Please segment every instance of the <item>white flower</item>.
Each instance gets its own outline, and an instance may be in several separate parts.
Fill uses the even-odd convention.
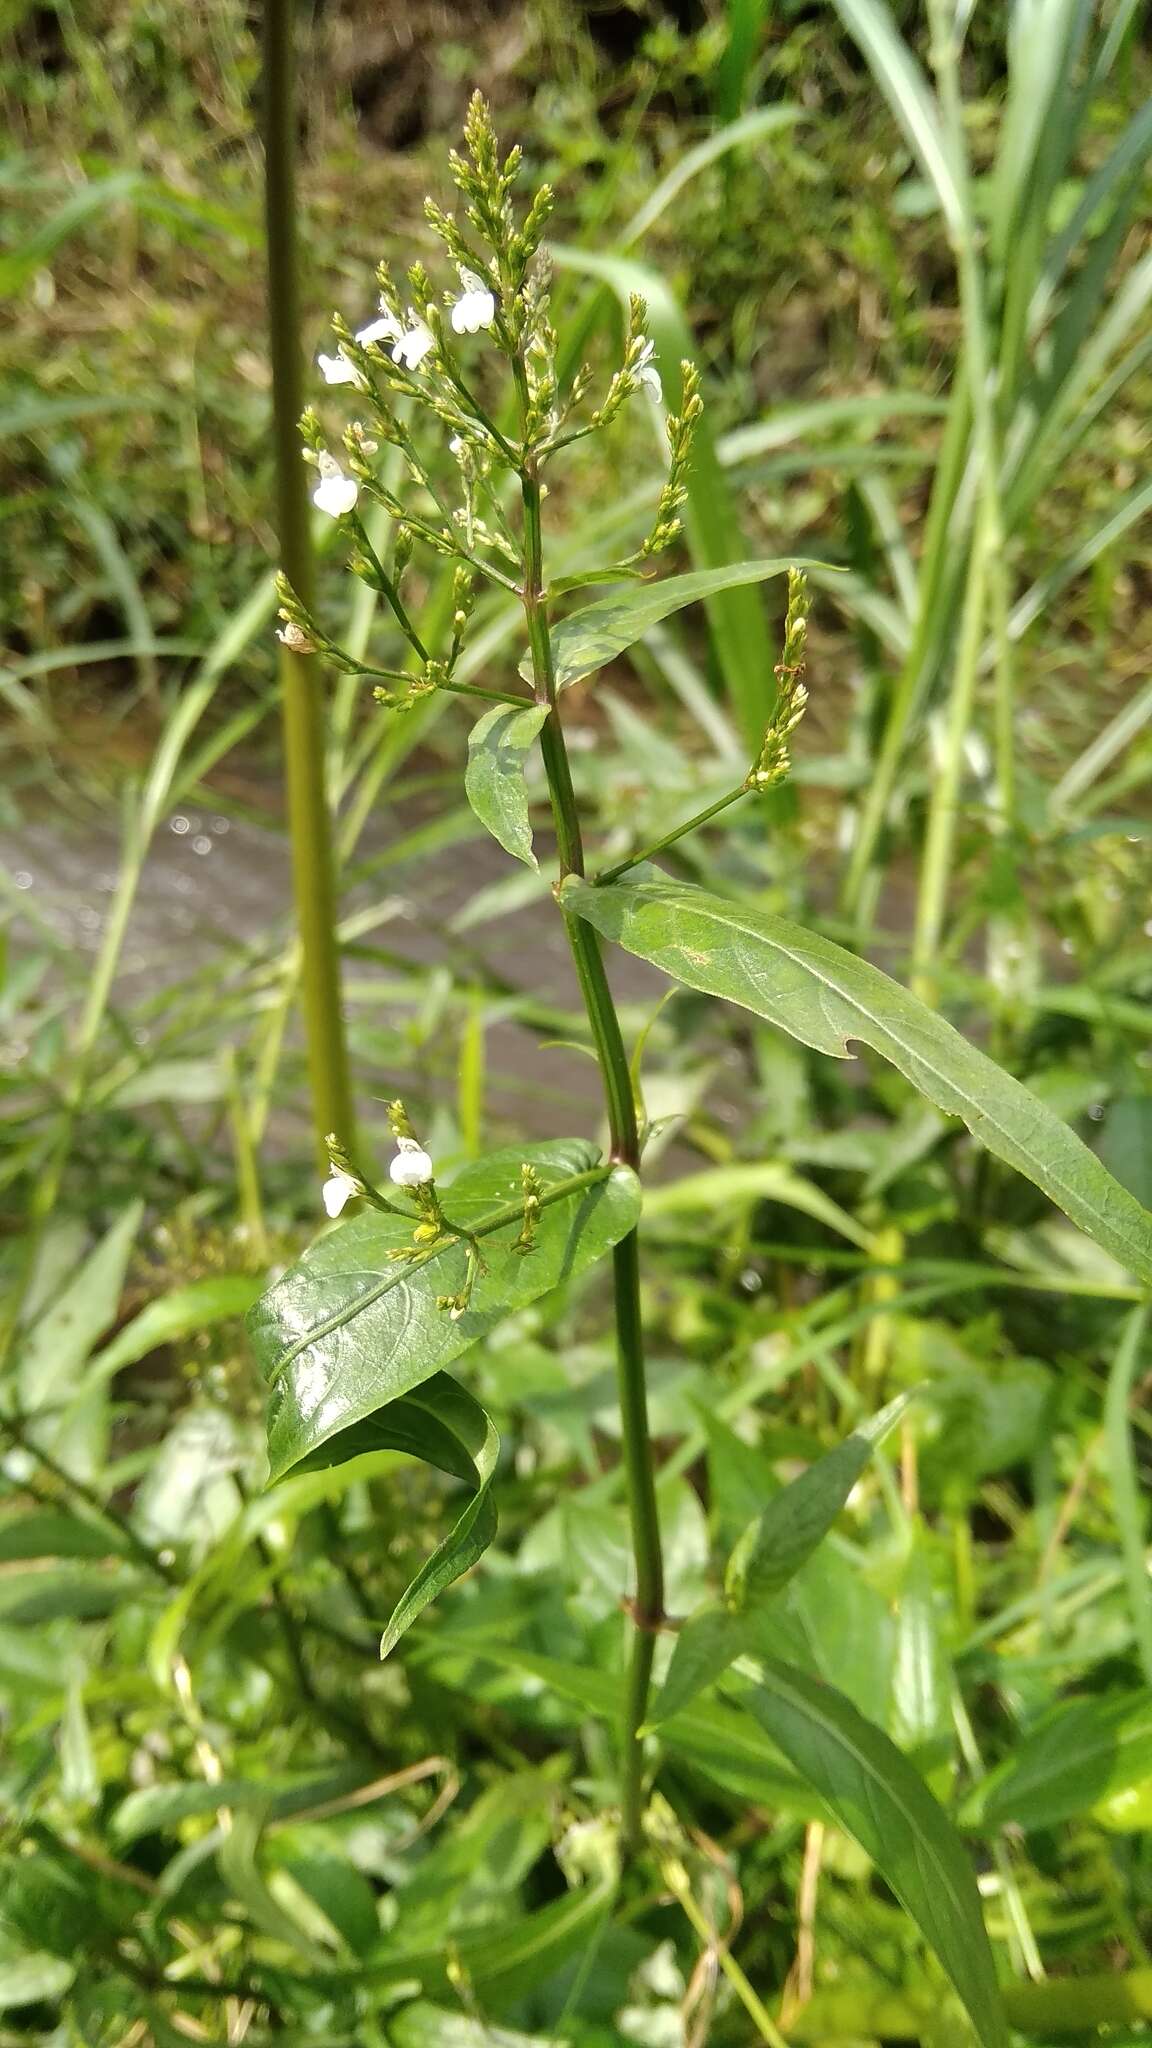
[[[417,370],[430,350],[435,346],[434,336],[424,321],[410,308],[409,313],[410,326],[398,335],[391,350],[393,361],[403,363],[410,370]]]
[[[316,359],[323,377],[327,384],[334,386],[352,384],[364,389],[364,380],[359,371],[341,349],[335,356],[329,356],[321,352]]]
[[[352,511],[358,499],[359,486],[356,480],[347,476],[336,461],[327,451],[322,451],[317,460],[321,481],[312,495],[315,506],[330,517],[338,518]]]
[[[354,1177],[342,1169],[333,1167],[322,1189],[323,1204],[328,1216],[334,1219],[340,1215],[348,1201],[360,1193],[360,1185]]]
[[[496,305],[494,295],[483,279],[471,270],[459,268],[462,292],[452,306],[451,323],[456,334],[473,334],[492,325],[495,317]]]
[[[422,1185],[432,1180],[434,1173],[433,1163],[429,1155],[412,1139],[397,1137],[397,1156],[391,1161],[389,1171],[391,1181],[399,1187],[410,1188]]]
[[[362,347],[385,339],[395,341],[402,333],[401,323],[384,308],[381,315],[356,333],[355,339]]]
[[[654,344],[650,338],[646,338],[632,372],[638,383],[646,388],[657,403],[661,402],[663,394],[661,377],[653,362]]]
[[[283,627],[277,630],[277,636],[281,643],[294,652],[305,653],[316,652],[315,644],[307,633],[294,620],[288,620]]]

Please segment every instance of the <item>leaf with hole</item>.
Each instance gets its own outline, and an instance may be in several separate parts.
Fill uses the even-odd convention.
[[[985,1147],[1035,1183],[1079,1226],[1137,1277],[1152,1284],[1152,1215],[1111,1176],[1093,1153],[1051,1109],[898,983],[833,942],[786,920],[671,879],[647,863],[625,881],[598,887],[571,876],[562,888],[561,904],[623,947],[687,985],[746,1007],[822,1054],[846,1059],[851,1039],[864,1043],[884,1057],[945,1114],[960,1118]]]
[[[525,776],[526,758],[548,714],[547,705],[531,705],[522,709],[498,704],[478,720],[469,737],[465,789],[475,816],[507,852],[534,869],[538,865],[533,849]]]

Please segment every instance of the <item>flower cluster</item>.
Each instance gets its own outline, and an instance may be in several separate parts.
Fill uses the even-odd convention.
[[[774,671],[779,686],[775,715],[765,734],[758,759],[748,776],[745,787],[762,791],[775,787],[787,777],[791,767],[788,739],[804,715],[808,694],[802,679],[806,666],[807,628],[810,600],[806,576],[803,570],[794,567],[789,570],[787,606],[782,656]]]
[[[422,263],[410,266],[402,289],[386,263],[378,267],[378,309],[355,331],[336,315],[334,349],[320,352],[317,365],[325,386],[353,393],[363,416],[349,421],[337,453],[311,407],[301,422],[316,509],[338,523],[350,544],[349,566],[384,598],[416,658],[404,669],[374,669],[342,652],[294,593],[282,589],[282,641],[296,653],[320,652],[337,666],[401,684],[403,692],[377,691],[383,702],[399,708],[431,689],[462,689],[455,675],[477,578],[518,594],[523,575],[523,542],[510,516],[508,482],[530,477],[538,483],[553,456],[611,422],[635,393],[663,404],[662,376],[642,299],[631,300],[623,358],[598,406],[584,410],[594,379],[589,367],[564,368],[549,314],[550,266],[541,242],[553,203],[550,188],[542,185],[521,215],[513,202],[522,159],[516,147],[501,157],[486,103],[475,94],[466,115],[464,151],[450,155],[451,173],[462,203],[460,218],[427,201],[426,216],[451,265],[455,282],[439,295]],[[701,406],[695,373],[686,367],[683,402],[665,421],[671,462],[651,533],[631,557],[606,567],[601,580],[643,573],[646,561],[677,535],[692,433]],[[428,648],[407,609],[400,586],[404,568],[417,546],[457,563],[467,595],[454,603],[450,645]],[[392,518],[391,560],[372,546],[361,515],[365,499],[383,506]],[[457,481],[445,484],[443,457],[431,449],[421,424],[431,416],[438,424]],[[509,374],[518,425],[508,426],[504,398],[489,389],[501,361]],[[372,460],[382,445],[395,453],[386,467]]]

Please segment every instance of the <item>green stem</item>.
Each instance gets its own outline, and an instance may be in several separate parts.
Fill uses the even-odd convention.
[[[645,1722],[656,1634],[663,1620],[663,1564],[648,1421],[639,1279],[639,1235],[634,1229],[613,1252],[620,1413],[636,1583],[632,1614],[635,1630],[622,1715],[622,1810],[625,1847],[634,1852],[640,1843],[643,1800],[643,1746],[638,1732]],[[578,812],[558,706],[554,662],[546,609],[539,480],[534,467],[527,463],[522,472],[525,558],[524,603],[537,701],[550,707],[540,738],[556,832],[561,881],[570,873],[584,875],[584,854]],[[607,1106],[612,1159],[639,1171],[640,1144],[632,1082],[619,1020],[604,967],[598,934],[582,919],[565,915],[565,926],[599,1063]]]
[[[768,2048],[787,2048],[787,2042],[753,1988],[747,1976],[724,1942],[720,1941],[694,1897],[685,1874],[671,1858],[661,1863],[662,1875],[708,1953],[714,1958],[750,2017],[761,2040],[768,2044]]]
[[[419,658],[426,662],[428,658],[428,651],[416,630],[400,597],[397,586],[381,562],[363,522],[356,512],[346,515],[348,528],[355,534],[363,558],[372,572],[372,581],[391,609],[405,637]]]
[[[623,874],[662,851],[727,809],[750,790],[746,781],[730,791],[710,806],[697,813],[677,828],[611,868],[600,872],[593,878],[594,886],[606,885],[616,880]]]
[[[335,1130],[348,1145],[354,1136],[336,940],[335,888],[326,791],[321,677],[315,658],[282,648],[280,659],[287,799],[295,898],[302,954],[302,988],[317,1154],[323,1164],[326,1134]],[[313,603],[313,563],[305,476],[298,436],[302,392],[295,194],[295,105],[292,0],[268,0],[264,10],[265,169],[269,342],[272,372],[278,532],[282,569],[305,606]]]

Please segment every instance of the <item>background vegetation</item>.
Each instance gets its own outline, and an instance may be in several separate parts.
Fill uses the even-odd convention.
[[[382,1665],[378,1625],[456,1511],[454,1489],[393,1453],[265,1490],[264,1399],[241,1317],[318,1224],[280,800],[255,24],[233,3],[23,7],[4,23],[0,367],[5,895],[0,1693],[3,1708],[0,2041],[447,2044],[748,2042],[733,1965],[785,2042],[968,2041],[940,1971],[871,1864],[760,1733],[710,1698],[666,1724],[657,1786],[664,1846],[618,1890],[598,1816],[616,1797],[612,1733],[627,1565],[604,1284],[597,1272],[509,1318],[468,1367],[503,1439],[498,1544]],[[486,6],[389,14],[349,0],[302,25],[302,224],[310,353],[332,308],[367,318],[375,260],[414,251],[472,86],[556,191],[557,323],[574,349],[605,350],[640,266],[662,352],[701,362],[709,427],[681,568],[747,555],[814,555],[845,570],[818,585],[792,800],[736,812],[672,863],[732,897],[805,917],[916,985],[1087,1136],[1122,1183],[1152,1203],[1148,805],[1149,52],[1136,6],[976,8],[956,86],[971,164],[956,203],[901,51],[929,62],[929,22],[910,4],[877,42],[870,6],[659,11]],[[1152,2009],[1152,1619],[1146,1571],[1144,1324],[1133,1279],[870,1056],[835,1064],[628,961],[616,978],[657,1132],[643,1279],[671,1614],[686,1616],[765,1497],[897,1393],[922,1392],[772,1619],[774,1639],[894,1736],[967,1835],[1011,2019],[1027,2041],[1145,2038]],[[401,1090],[439,1164],[521,1136],[594,1133],[599,1096],[541,876],[509,872],[462,799],[466,720],[450,703],[387,720],[353,681],[334,681],[328,728],[351,1051],[366,1149],[385,1147],[384,1101]],[[580,790],[614,859],[739,777],[780,636],[778,584],[672,621],[572,696]],[[639,414],[592,453],[551,515],[575,566],[650,516],[660,454]],[[322,563],[322,600],[347,644],[397,652],[365,596]],[[497,685],[521,652],[514,609],[487,608],[478,645]]]

